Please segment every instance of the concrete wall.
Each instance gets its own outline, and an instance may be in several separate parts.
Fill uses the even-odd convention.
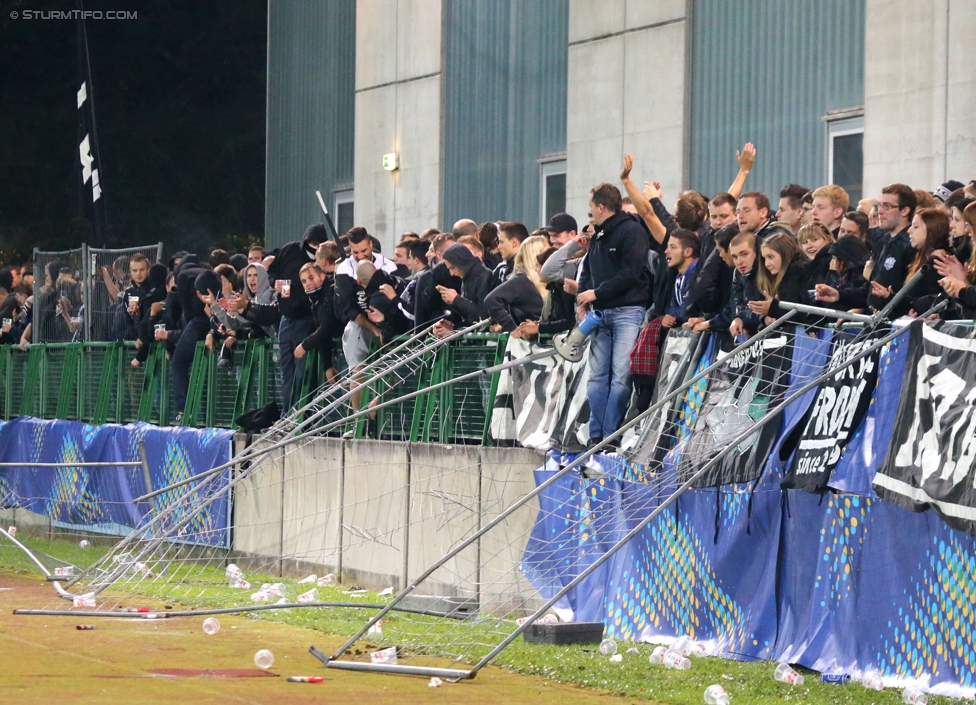
[[[689,25],[685,0],[607,0],[597,3],[587,0],[570,0],[567,126],[567,211],[585,221],[589,188],[605,180],[618,185],[623,152],[630,152],[635,158],[634,180],[639,183],[645,180],[661,181],[666,203],[672,203],[686,182],[687,48]]]
[[[237,563],[292,576],[335,572],[345,585],[400,590],[511,504],[535,488],[533,471],[546,462],[540,454],[522,449],[399,443],[321,438],[276,455],[235,489],[233,537]],[[478,599],[483,609],[495,610],[535,602],[539,594],[521,577],[518,566],[538,512],[538,501],[533,500],[442,567],[418,588],[418,594]]]
[[[439,222],[441,41],[441,3],[437,0],[358,0],[356,20],[355,223],[364,226],[383,243],[385,253],[392,255],[393,246],[405,229],[419,231]],[[382,155],[390,152],[399,153],[399,169],[393,173],[383,170]]]
[[[897,181],[906,182],[914,188],[933,189],[949,178],[967,181],[973,177],[976,158],[976,80],[972,70],[976,56],[976,44],[971,40],[976,27],[976,2],[972,0],[934,0],[920,4],[909,0],[867,0],[866,12],[864,177],[865,195],[876,195],[885,184]]]

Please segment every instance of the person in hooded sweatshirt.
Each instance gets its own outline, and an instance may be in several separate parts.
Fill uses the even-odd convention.
[[[203,299],[207,295],[219,295],[221,285],[219,277],[211,271],[194,262],[187,262],[189,255],[180,265],[177,275],[177,293],[183,313],[184,327],[173,354],[171,363],[174,395],[174,405],[177,412],[176,423],[181,424],[185,407],[189,384],[190,373],[197,343],[205,340],[210,328],[210,322]]]
[[[433,330],[434,334],[442,337],[450,334],[457,327],[466,327],[489,317],[485,300],[490,288],[491,274],[479,259],[463,244],[454,244],[442,253],[449,273],[462,281],[460,291],[441,286],[437,287],[443,301],[451,310],[451,315],[436,324]]]
[[[400,297],[407,287],[407,283],[388,273],[377,269],[371,262],[361,262],[357,268],[357,277],[364,288],[367,299],[369,320],[379,327],[382,341],[385,344],[410,330],[412,322],[403,312]]]
[[[313,333],[316,327],[309,300],[301,283],[300,270],[306,264],[314,261],[317,247],[328,239],[325,227],[322,223],[316,223],[307,228],[301,240],[288,243],[281,247],[268,268],[268,274],[277,293],[281,317],[278,327],[278,334],[282,380],[282,395],[285,408],[290,408],[299,395],[305,362],[294,357],[294,350],[305,338]]]
[[[135,368],[145,362],[148,357],[151,345],[154,340],[154,326],[163,307],[168,293],[166,285],[168,277],[168,271],[165,265],[161,263],[155,263],[149,269],[147,283],[148,289],[140,302],[140,308],[143,313],[137,329],[137,348],[135,357],[130,364]]]

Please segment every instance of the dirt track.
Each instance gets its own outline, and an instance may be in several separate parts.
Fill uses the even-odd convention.
[[[96,629],[82,632],[75,628],[81,621],[75,617],[45,617],[12,615],[13,608],[44,608],[54,593],[50,585],[34,576],[0,573],[0,703],[140,703],[185,702],[290,703],[353,702],[371,705],[419,703],[565,703],[621,704],[638,701],[489,668],[482,670],[476,680],[429,689],[426,678],[352,673],[327,670],[307,652],[312,644],[327,652],[341,645],[337,638],[291,626],[230,616],[220,617],[221,631],[212,637],[203,634],[199,619],[147,620],[87,619]],[[238,669],[247,675],[235,677],[194,676],[174,677],[152,672],[176,669],[211,670]],[[253,668],[253,654],[264,647],[276,655],[270,675]],[[284,679],[293,675],[321,675],[326,681],[320,684],[293,684]]]

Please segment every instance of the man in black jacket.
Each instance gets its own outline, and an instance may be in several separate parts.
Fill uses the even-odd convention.
[[[287,410],[297,401],[304,372],[304,360],[294,356],[294,350],[302,341],[314,332],[316,327],[309,300],[301,283],[300,270],[306,264],[314,261],[317,247],[328,238],[323,224],[317,222],[307,228],[301,240],[288,243],[281,247],[268,269],[269,278],[278,294],[278,304],[281,314],[278,333],[282,379],[282,402]]]
[[[433,331],[435,335],[444,336],[448,335],[457,327],[466,327],[489,317],[485,299],[488,293],[491,274],[478,258],[474,256],[468,248],[460,244],[455,244],[444,251],[444,260],[451,275],[463,280],[459,291],[441,286],[437,287],[445,304],[449,306],[452,312],[451,316],[435,325]]]
[[[514,273],[514,259],[521,245],[529,236],[528,231],[524,224],[517,222],[498,222],[499,235],[498,252],[503,259],[493,270],[488,290],[492,290],[506,281]]]
[[[338,372],[334,365],[333,350],[334,339],[341,334],[343,325],[335,313],[334,296],[335,289],[334,274],[338,257],[338,246],[333,243],[325,243],[334,249],[334,254],[324,258],[318,257],[316,263],[308,263],[303,266],[300,275],[304,290],[312,306],[313,316],[317,326],[315,331],[307,337],[296,347],[294,352],[296,359],[302,359],[308,351],[314,350],[318,351],[321,363],[320,368],[325,369],[326,379],[332,384]],[[330,260],[333,255],[336,260]]]
[[[204,268],[188,255],[179,267],[176,278],[177,294],[183,314],[184,327],[175,348],[171,363],[177,424],[181,424],[188,391],[190,374],[197,342],[205,340],[210,328],[210,322],[202,298],[209,295],[220,296],[221,284],[216,274]]]
[[[714,248],[700,269],[698,278],[691,290],[687,308],[689,319],[685,326],[697,333],[708,331],[726,332],[732,321],[733,313],[730,303],[734,271],[734,262],[730,253],[731,240],[739,233],[738,224],[733,220],[716,231],[714,235]]]
[[[646,268],[649,244],[648,239],[636,216],[621,211],[622,199],[619,190],[611,184],[603,183],[590,190],[589,215],[596,229],[581,269],[577,299],[579,320],[591,309],[601,310],[604,318],[591,337],[587,391],[590,409],[589,430],[591,443],[597,442],[619,429],[631,394],[630,375],[630,353],[638,337],[649,292],[649,279]]]

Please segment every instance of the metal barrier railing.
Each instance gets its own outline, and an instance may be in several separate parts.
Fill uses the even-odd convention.
[[[38,343],[24,350],[14,346],[0,346],[0,420],[26,415],[38,418],[76,420],[94,424],[143,422],[173,426],[176,418],[170,368],[164,343],[154,343],[144,364],[132,368],[136,350],[134,342]],[[232,366],[219,367],[217,355],[198,342],[191,370],[187,401],[181,424],[196,427],[235,428],[234,420],[246,412],[279,400],[281,384],[277,341],[273,339],[242,340],[235,348]],[[453,385],[377,411],[377,436],[382,439],[450,443],[485,444],[498,380],[496,376]],[[392,388],[386,384],[378,400],[368,380],[363,388],[363,404],[382,402],[502,361],[507,335],[473,334],[436,350],[418,371],[403,375]],[[327,380],[314,350],[307,355],[301,394],[308,396]],[[354,430],[356,438],[366,437],[366,425],[362,419],[331,430],[335,435]],[[346,365],[338,342],[333,357],[340,372]],[[339,420],[343,414],[338,416],[323,419],[323,424]]]

